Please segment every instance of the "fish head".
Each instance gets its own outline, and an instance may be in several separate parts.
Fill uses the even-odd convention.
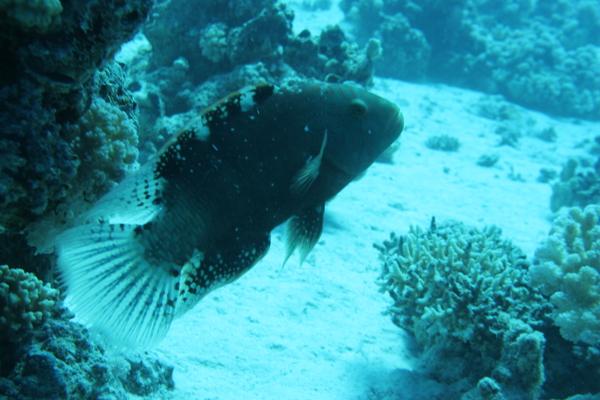
[[[323,89],[325,112],[321,115],[328,120],[325,124],[328,128],[328,142],[323,156],[323,160],[348,177],[353,178],[364,172],[394,141],[398,139],[403,129],[404,121],[402,113],[394,103],[361,88],[345,84],[332,84]]]

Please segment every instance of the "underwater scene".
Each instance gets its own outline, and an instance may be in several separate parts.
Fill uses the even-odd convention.
[[[0,395],[0,399],[397,400],[600,400],[600,1],[587,0],[0,0]]]

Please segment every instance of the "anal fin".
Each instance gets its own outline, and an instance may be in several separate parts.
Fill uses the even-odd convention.
[[[286,256],[283,264],[285,264],[291,256],[297,247],[300,255],[300,264],[302,264],[308,254],[315,246],[322,232],[324,211],[324,205],[322,204],[315,207],[305,209],[301,213],[290,218],[286,227]]]
[[[269,233],[253,235],[221,241],[210,250],[205,253],[195,252],[193,258],[183,267],[179,285],[179,295],[176,312],[176,316],[180,316],[199,302],[207,293],[239,278],[260,260],[268,251],[270,244]]]

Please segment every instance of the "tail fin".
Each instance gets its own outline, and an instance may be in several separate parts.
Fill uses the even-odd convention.
[[[101,331],[114,345],[144,347],[154,344],[165,335],[174,317],[177,300],[178,270],[159,265],[153,265],[144,259],[144,249],[135,237],[136,224],[116,224],[100,221],[79,226],[66,231],[57,238],[58,265],[67,286],[68,304],[82,321]]]

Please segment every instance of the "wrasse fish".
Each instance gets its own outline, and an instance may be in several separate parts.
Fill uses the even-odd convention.
[[[302,261],[317,242],[322,230],[325,203],[366,170],[384,150],[398,138],[403,128],[403,115],[393,103],[359,88],[347,85],[304,82],[281,87],[266,84],[248,88],[230,95],[203,112],[194,126],[181,132],[165,145],[155,158],[112,190],[81,218],[81,223],[59,235],[56,244],[59,269],[67,287],[68,303],[78,317],[119,345],[149,346],[163,337],[174,319],[193,307],[207,293],[238,278],[259,261],[269,248],[271,230],[287,220],[287,259],[297,248]]]

